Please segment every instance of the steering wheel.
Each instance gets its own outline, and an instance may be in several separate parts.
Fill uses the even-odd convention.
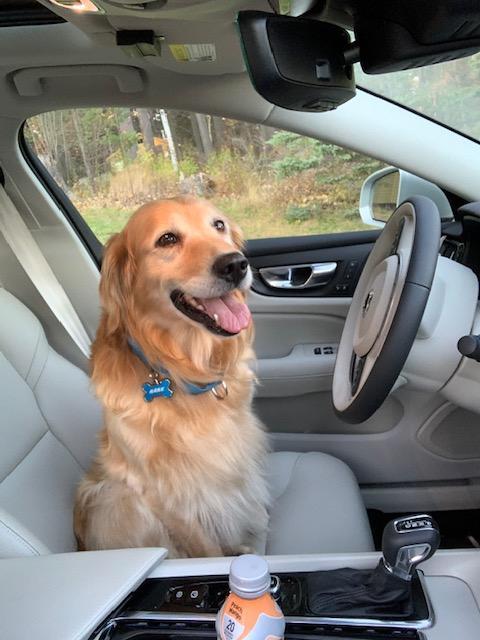
[[[402,203],[391,216],[369,255],[356,288],[346,320],[338,349],[333,380],[333,403],[336,414],[345,422],[356,423],[365,421],[379,408],[393,387],[405,363],[417,333],[430,292],[438,258],[441,228],[439,211],[433,201],[423,196],[414,196]]]

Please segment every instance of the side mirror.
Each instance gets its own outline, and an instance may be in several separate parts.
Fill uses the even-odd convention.
[[[435,184],[402,170],[392,167],[388,167],[371,174],[363,183],[360,195],[360,214],[364,223],[371,226],[383,227],[399,204],[413,195],[424,195],[434,201],[438,208],[442,220],[453,219],[453,213],[449,202],[443,191]]]

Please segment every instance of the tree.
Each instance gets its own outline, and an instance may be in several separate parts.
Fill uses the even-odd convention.
[[[143,139],[143,143],[145,147],[148,151],[154,151],[154,145],[152,123],[152,111],[148,109],[137,109],[137,114],[140,127],[142,134]]]
[[[208,159],[213,151],[213,146],[208,123],[208,116],[194,112],[190,117],[192,125],[193,135],[198,154],[204,160]]]
[[[79,147],[84,167],[86,175],[93,190],[95,191],[95,184],[94,177],[88,156],[86,152],[86,148],[84,142],[83,136],[83,132],[77,110],[75,109],[71,109],[72,119],[74,126],[77,138],[78,147]]]

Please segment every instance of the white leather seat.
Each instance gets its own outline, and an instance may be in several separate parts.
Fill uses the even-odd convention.
[[[347,465],[333,456],[316,452],[307,453],[277,452],[269,455],[269,470],[271,491],[275,500],[270,515],[269,530],[266,542],[266,553],[271,555],[295,553],[331,553],[367,551],[374,550],[372,537],[366,511],[355,476]]]
[[[89,464],[96,447],[96,435],[101,425],[101,409],[89,388],[89,380],[83,372],[60,356],[49,346],[39,321],[25,306],[5,290],[0,290],[0,557],[45,554],[72,551],[76,548],[72,525],[72,511],[76,485]],[[333,457],[318,453],[275,453],[270,456],[270,475],[273,495],[276,499],[271,515],[271,523],[266,541],[266,553],[295,553],[364,551],[372,549],[372,541],[365,510],[355,478],[347,466]]]

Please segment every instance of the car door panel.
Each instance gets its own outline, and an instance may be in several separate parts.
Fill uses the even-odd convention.
[[[249,301],[255,320],[258,387],[255,400],[257,411],[272,433],[351,433],[352,427],[341,420],[334,413],[331,402],[331,389],[336,352],[356,282],[378,232],[359,232],[306,238],[305,246],[296,238],[249,241],[247,249],[254,274],[254,282]],[[270,266],[302,265],[336,262],[338,269],[328,284],[310,289],[278,290],[269,286],[260,276],[260,270]],[[370,420],[355,428],[357,433],[376,433],[393,428],[400,418],[402,411],[398,402],[391,396],[380,411]],[[357,266],[355,276],[349,280],[349,292],[337,291],[337,285],[341,283],[346,268],[354,260]]]
[[[247,244],[247,251],[254,276],[253,289],[266,296],[301,298],[351,297],[365,261],[379,233],[378,231],[367,231],[306,237],[251,240]],[[333,275],[320,285],[304,288],[301,284],[297,287],[284,289],[269,285],[262,273],[270,268],[289,267],[307,267],[311,265],[332,265],[336,265]]]

